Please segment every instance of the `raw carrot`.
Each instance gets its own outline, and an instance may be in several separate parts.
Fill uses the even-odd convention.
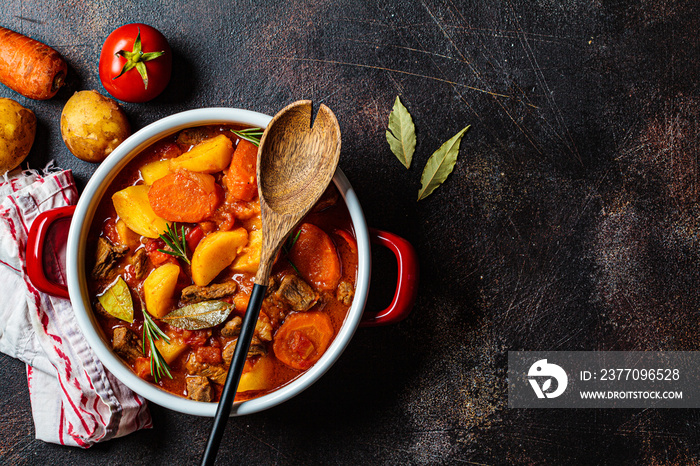
[[[166,176],[155,181],[148,192],[149,202],[154,212],[159,216],[169,221],[179,222],[196,223],[204,220],[212,214],[223,200],[223,190],[215,181],[214,177],[208,174],[191,172],[182,170]]]
[[[40,42],[0,26],[0,82],[26,97],[39,100],[45,100],[54,96],[63,84],[67,73],[67,64],[58,52],[52,48]]]
[[[308,223],[303,223],[300,228],[297,238],[289,253],[289,259],[308,282],[322,290],[331,290],[336,288],[341,277],[341,266],[335,245],[332,240],[325,232],[315,225]]]
[[[230,197],[237,200],[250,201],[257,195],[257,182],[256,173],[257,155],[258,147],[246,140],[241,139],[239,142],[233,154],[231,164],[226,177],[226,184]]]
[[[302,370],[308,369],[323,355],[332,340],[334,333],[330,317],[322,312],[291,313],[276,333],[274,337],[273,349],[276,357],[285,364],[295,369]]]

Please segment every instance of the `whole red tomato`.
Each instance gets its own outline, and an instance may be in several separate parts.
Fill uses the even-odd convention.
[[[119,27],[108,36],[102,48],[99,63],[99,75],[104,88],[114,97],[125,102],[145,102],[154,98],[164,90],[170,80],[172,64],[172,52],[165,37],[156,29],[145,24],[133,23]]]

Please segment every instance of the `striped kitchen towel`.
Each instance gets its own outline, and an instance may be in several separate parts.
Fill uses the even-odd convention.
[[[39,292],[27,278],[25,256],[28,231],[37,214],[47,210],[77,203],[78,195],[70,170],[54,170],[42,174],[29,170],[0,180],[0,280],[3,290],[0,306],[0,351],[27,363],[27,374],[32,411],[37,439],[48,442],[86,448],[97,442],[119,437],[140,429],[151,427],[151,417],[145,400],[115,379],[101,364],[81,334],[69,301]],[[47,240],[52,255],[46,265],[60,277],[64,276],[65,240],[66,231],[56,228],[55,236]]]

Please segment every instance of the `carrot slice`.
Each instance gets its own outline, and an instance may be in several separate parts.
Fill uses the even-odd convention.
[[[231,164],[226,177],[226,184],[230,197],[240,200],[249,201],[257,196],[257,182],[256,173],[257,155],[258,147],[246,140],[240,140],[233,154]]]
[[[289,254],[289,258],[305,280],[321,290],[331,290],[336,288],[341,277],[341,266],[335,245],[329,236],[317,226],[309,223],[303,223],[300,228],[298,236]]]
[[[183,170],[163,177],[155,181],[148,192],[148,199],[154,212],[159,216],[170,221],[193,223],[199,222],[207,218],[213,213],[223,200],[222,189],[217,185],[213,176],[208,174],[191,172]]]
[[[332,324],[329,316],[321,312],[307,312],[305,313],[294,313],[289,315],[274,336],[273,350],[277,358],[286,365],[299,370],[305,370],[312,366],[326,351],[334,335]]]

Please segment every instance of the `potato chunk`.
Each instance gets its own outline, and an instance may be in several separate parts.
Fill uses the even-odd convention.
[[[195,284],[199,286],[204,286],[209,284],[216,276],[233,262],[239,252],[246,244],[248,240],[248,232],[243,228],[239,228],[231,231],[218,231],[210,234],[203,239],[198,245],[193,254],[191,263],[192,277]]]
[[[266,356],[258,359],[252,366],[251,370],[246,372],[244,367],[244,372],[242,373],[238,387],[237,392],[243,392],[253,390],[263,390],[269,388],[273,370],[273,365],[270,356]]]
[[[113,194],[112,199],[116,212],[127,227],[140,235],[152,238],[157,238],[160,234],[165,232],[168,224],[166,220],[156,215],[151,206],[148,199],[148,195],[149,187],[145,185],[130,186]]]
[[[145,164],[138,169],[146,185],[151,185],[159,179],[171,173],[169,166],[171,160],[157,160]]]
[[[206,140],[193,147],[190,151],[185,153],[180,156],[169,161],[169,169],[174,172],[182,169],[195,172],[210,173],[215,173],[226,169],[230,164],[233,151],[233,147],[230,139],[224,135],[220,135]]]
[[[155,341],[155,345],[161,354],[166,363],[170,364],[184,351],[189,348],[189,344],[182,341],[182,339],[169,335],[170,343],[166,343],[164,339],[159,339]]]
[[[174,295],[178,277],[180,272],[180,267],[172,263],[166,263],[151,272],[144,282],[143,287],[146,309],[150,314],[157,318],[161,318],[168,313],[174,302]]]
[[[237,272],[256,273],[259,266],[263,235],[262,234],[262,230],[249,231],[248,242],[246,246],[242,251],[240,255],[233,261],[232,269]]]
[[[140,236],[128,227],[125,222],[121,219],[119,219],[116,224],[116,229],[120,239],[121,243],[127,246],[131,249],[134,250],[140,246]]]

